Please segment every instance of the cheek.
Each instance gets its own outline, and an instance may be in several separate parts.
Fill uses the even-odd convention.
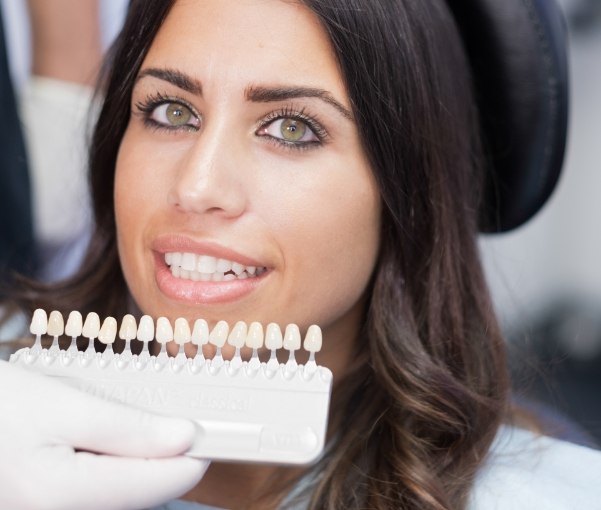
[[[310,320],[326,327],[335,320],[343,317],[362,297],[371,277],[378,255],[380,240],[380,203],[379,194],[370,174],[366,172],[357,172],[359,177],[355,179],[342,178],[332,179],[331,183],[302,194],[302,209],[290,211],[284,216],[289,220],[282,235],[285,240],[281,244],[285,247],[286,271],[293,279],[294,288],[290,289],[293,307],[303,310]]]

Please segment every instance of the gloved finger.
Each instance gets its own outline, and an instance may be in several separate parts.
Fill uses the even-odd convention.
[[[116,403],[103,401],[83,394],[73,401],[74,409],[67,420],[58,416],[59,426],[57,439],[78,449],[107,454],[129,457],[169,457],[181,454],[190,448],[194,440],[195,428],[192,422],[184,419],[157,415]]]
[[[185,457],[179,457],[160,459],[142,459],[106,456],[83,452],[63,452],[61,466],[70,465],[68,470],[46,470],[46,474],[35,487],[31,487],[28,499],[30,508],[54,508],[62,510],[108,510],[148,508],[176,498],[195,486],[203,476],[209,462]]]

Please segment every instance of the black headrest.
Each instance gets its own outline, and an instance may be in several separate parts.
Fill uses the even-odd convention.
[[[557,181],[563,161],[567,133],[568,97],[567,34],[563,15],[554,0],[447,0],[460,29],[473,72],[489,162],[486,183],[486,191],[480,217],[480,229],[485,232],[501,232],[517,227],[526,221],[538,211],[550,195]]]

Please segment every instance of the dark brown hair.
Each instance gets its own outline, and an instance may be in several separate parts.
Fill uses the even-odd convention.
[[[344,78],[363,145],[380,188],[383,207],[381,256],[376,268],[356,362],[344,382],[338,381],[333,399],[332,422],[346,424],[334,431],[330,449],[315,470],[318,475],[311,489],[312,508],[457,509],[465,507],[473,479],[506,412],[508,384],[503,343],[492,309],[479,262],[476,239],[483,154],[469,69],[453,17],[443,0],[302,0],[321,21],[330,38]],[[137,72],[173,2],[162,0],[133,0],[124,28],[111,51],[103,84],[106,97],[93,138],[90,154],[91,187],[96,226],[84,265],[72,279],[44,290],[34,289],[26,294],[25,304],[68,311],[74,308],[109,315],[124,313],[129,297],[117,255],[113,201],[114,170],[118,149],[129,118],[131,92]]]

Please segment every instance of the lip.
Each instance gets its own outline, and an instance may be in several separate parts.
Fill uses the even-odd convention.
[[[265,264],[241,254],[235,251],[212,242],[199,242],[183,235],[170,235],[156,238],[151,246],[155,262],[155,280],[160,291],[166,296],[174,300],[190,304],[205,305],[232,302],[244,298],[255,290],[270,272],[269,267],[261,276],[237,280],[214,282],[193,281],[174,277],[165,261],[164,254],[170,252],[187,252],[227,259],[246,266],[265,267]]]

